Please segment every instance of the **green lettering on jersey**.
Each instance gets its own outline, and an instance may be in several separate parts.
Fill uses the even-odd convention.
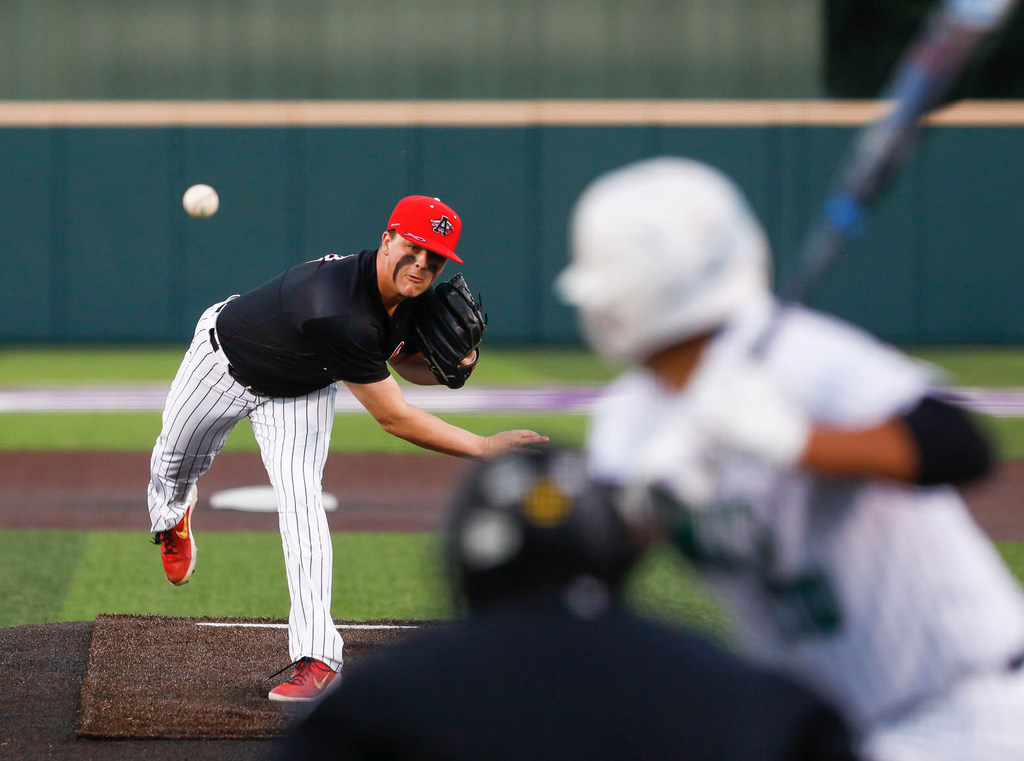
[[[770,602],[771,610],[780,636],[788,641],[808,636],[829,636],[838,631],[842,624],[842,610],[830,579],[820,568],[806,567],[794,573],[780,574],[775,566],[772,538],[766,527],[758,523],[750,506],[738,500],[718,502],[701,509],[692,508],[673,496],[665,486],[657,486],[651,492],[655,508],[672,525],[671,538],[674,545],[701,570],[728,573],[745,573],[759,579]]]

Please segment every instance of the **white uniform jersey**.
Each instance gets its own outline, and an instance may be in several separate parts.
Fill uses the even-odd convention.
[[[738,644],[756,660],[809,682],[837,702],[860,730],[910,714],[930,698],[948,693],[965,677],[1006,671],[1008,663],[1024,651],[1024,597],[989,540],[974,523],[957,491],[949,487],[924,488],[877,480],[831,480],[800,471],[787,471],[731,453],[713,460],[714,496],[709,505],[689,511],[683,535],[691,557],[736,614]],[[848,325],[806,309],[787,310],[764,363],[779,388],[817,423],[865,428],[908,411],[936,384],[931,370]],[[670,463],[656,478],[670,482],[691,470],[686,460],[697,455],[672,431],[686,425],[686,390],[670,395],[645,371],[635,371],[614,382],[599,406],[588,438],[590,466],[595,477],[623,484],[651,479],[651,462]],[[748,309],[714,338],[707,351],[746,350],[769,316],[763,305]]]

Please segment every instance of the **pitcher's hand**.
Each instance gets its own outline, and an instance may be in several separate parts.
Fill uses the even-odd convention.
[[[523,429],[505,431],[486,438],[485,451],[483,457],[487,459],[492,459],[512,450],[528,445],[548,443],[549,438],[532,431]]]

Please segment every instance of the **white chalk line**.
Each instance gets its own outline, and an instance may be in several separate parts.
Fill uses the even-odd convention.
[[[287,624],[263,623],[231,622],[196,622],[196,626],[250,628],[287,628]],[[376,624],[336,624],[335,628],[339,629],[360,630],[408,629],[415,629],[420,627],[416,625],[398,625]]]

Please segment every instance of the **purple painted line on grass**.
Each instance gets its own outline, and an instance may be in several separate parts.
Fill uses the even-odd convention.
[[[1024,389],[1018,388],[981,388],[964,387],[952,389],[951,397],[977,412],[999,417],[1024,417]]]
[[[403,389],[406,399],[413,405],[432,412],[546,412],[555,411],[584,414],[589,412],[602,387],[593,386],[512,387],[467,387],[456,391],[442,387],[407,387]],[[168,389],[168,385],[156,385],[17,388],[0,390],[0,412],[41,412],[162,411]],[[362,406],[340,385],[336,408],[338,412],[362,411]]]
[[[432,412],[481,412],[488,413],[511,412],[559,412],[577,414],[589,414],[604,387],[597,385],[523,387],[481,386],[452,390],[442,387],[404,387],[405,398],[413,405]],[[151,384],[124,386],[90,386],[15,388],[0,390],[0,412],[95,412],[118,411],[161,411],[169,386]],[[1024,417],[1024,388],[954,388],[950,394],[975,411],[999,417]],[[343,386],[339,386],[337,412],[361,411],[362,407]]]

